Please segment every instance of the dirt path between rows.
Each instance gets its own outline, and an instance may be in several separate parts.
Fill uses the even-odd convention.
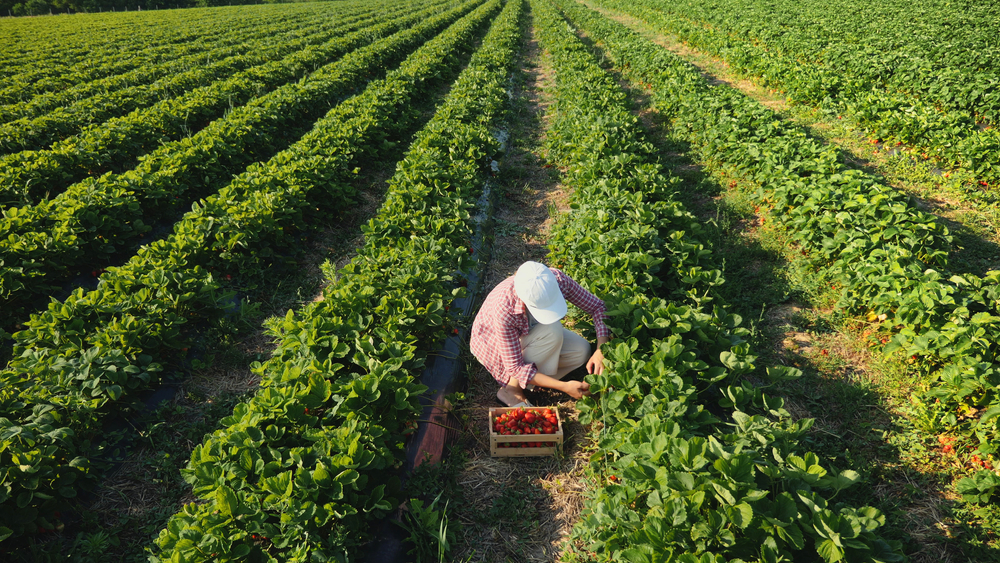
[[[549,562],[558,560],[571,529],[579,517],[585,485],[581,478],[588,459],[580,447],[586,437],[584,429],[576,420],[574,402],[562,394],[539,390],[528,396],[534,404],[559,408],[566,432],[566,445],[562,457],[514,458],[491,458],[486,421],[489,407],[500,406],[495,397],[499,385],[473,357],[467,353],[468,401],[462,411],[467,417],[468,425],[459,445],[467,459],[458,479],[465,501],[458,513],[464,532],[452,560],[467,562]],[[551,102],[552,70],[533,36],[530,14],[525,24],[526,43],[517,75],[510,128],[511,146],[502,163],[501,186],[496,209],[492,254],[484,276],[484,294],[508,277],[526,260],[545,262],[548,253],[547,235],[557,214],[567,211],[567,187],[560,184],[558,170],[544,163],[545,110]]]

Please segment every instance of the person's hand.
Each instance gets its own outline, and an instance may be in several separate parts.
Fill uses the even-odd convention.
[[[565,383],[564,389],[562,390],[575,399],[579,399],[586,395],[590,395],[589,390],[589,383],[582,381],[569,381]]]
[[[593,374],[597,374],[599,375],[603,373],[603,364],[604,356],[599,346],[586,364],[588,373]]]

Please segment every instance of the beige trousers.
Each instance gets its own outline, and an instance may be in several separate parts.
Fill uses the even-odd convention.
[[[590,356],[590,343],[580,335],[563,327],[560,321],[549,325],[537,324],[531,328],[528,334],[520,338],[525,362],[535,364],[539,373],[560,379],[578,367],[584,365]]]

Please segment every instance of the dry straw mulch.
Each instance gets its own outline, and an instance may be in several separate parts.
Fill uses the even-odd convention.
[[[528,393],[534,405],[557,408],[564,423],[565,439],[563,453],[555,457],[492,458],[489,451],[488,408],[501,405],[495,398],[499,385],[470,354],[466,354],[468,379],[467,404],[460,412],[468,423],[456,448],[463,448],[467,461],[458,478],[465,499],[455,514],[462,526],[461,539],[451,559],[464,562],[546,562],[559,560],[573,525],[579,519],[585,491],[590,488],[584,480],[590,454],[585,430],[577,421],[574,401],[564,394],[540,389]],[[544,164],[540,148],[544,141],[544,111],[549,102],[546,92],[554,83],[551,70],[530,34],[522,61],[524,82],[514,93],[519,102],[511,128],[512,146],[505,158],[506,180],[495,214],[496,224],[491,260],[484,277],[484,294],[510,275],[526,260],[546,262],[546,236],[557,214],[568,209],[568,189],[558,183],[558,171]]]

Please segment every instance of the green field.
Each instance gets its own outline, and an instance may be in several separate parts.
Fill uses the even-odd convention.
[[[382,521],[396,514],[406,522],[414,560],[684,562],[995,561],[1000,487],[1000,265],[999,77],[996,9],[975,3],[605,0],[346,1],[0,19],[0,532],[0,559],[14,561],[364,561]],[[439,475],[400,480],[408,437],[421,426],[422,373],[448,338],[472,324],[453,307],[482,274],[503,279],[507,261],[534,253],[606,301],[612,333],[604,374],[586,376],[594,394],[575,403],[541,395],[573,422],[565,455],[550,461],[490,461],[479,423],[496,390],[479,392],[469,353],[470,390],[453,403],[462,434]],[[530,537],[554,519],[553,474],[572,482],[575,508],[550,541]],[[551,196],[537,223],[527,201]],[[588,319],[570,317],[587,336]]]

